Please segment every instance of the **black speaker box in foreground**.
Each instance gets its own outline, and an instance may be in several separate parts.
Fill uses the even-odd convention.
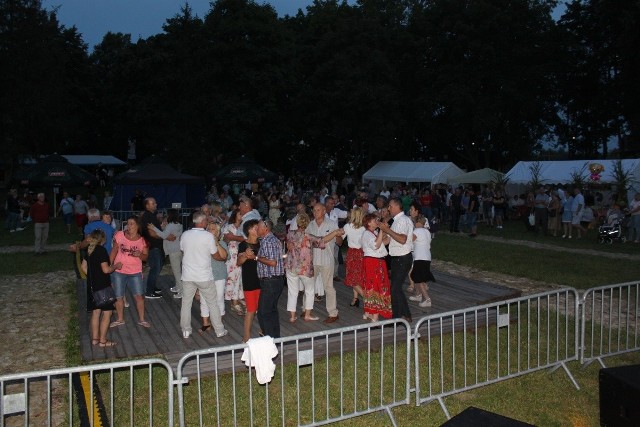
[[[533,425],[519,421],[474,407],[470,407],[441,425],[441,427],[532,427]]]
[[[640,365],[631,365],[611,368],[604,368],[599,371],[600,420],[601,426],[624,426],[635,427],[640,426]]]

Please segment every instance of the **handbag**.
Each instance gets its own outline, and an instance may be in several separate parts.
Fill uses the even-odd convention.
[[[528,221],[530,226],[534,226],[535,224],[535,217],[534,213],[531,213],[528,217]]]
[[[101,308],[112,304],[116,301],[116,297],[115,292],[112,286],[110,285],[102,289],[97,291],[93,291],[91,275],[87,274],[87,279],[92,291],[92,297],[96,308]],[[87,268],[87,272],[90,273],[90,268]]]
[[[96,307],[99,308],[113,304],[116,300],[115,292],[113,288],[110,284],[109,286],[102,289],[98,291],[93,291],[93,300]]]

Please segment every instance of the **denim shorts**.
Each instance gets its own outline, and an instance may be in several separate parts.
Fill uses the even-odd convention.
[[[467,216],[467,223],[469,227],[471,227],[475,226],[477,222],[477,218],[478,214],[476,213],[468,213]]]
[[[134,295],[144,295],[143,277],[142,273],[130,274],[125,274],[117,272],[112,272],[111,277],[112,285],[114,289],[116,297],[120,298],[124,297],[125,293],[125,287],[128,286],[133,294]]]

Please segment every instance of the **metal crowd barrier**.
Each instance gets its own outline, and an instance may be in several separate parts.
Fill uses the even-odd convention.
[[[449,414],[444,404],[443,397],[543,369],[548,368],[556,369],[562,367],[578,390],[578,385],[566,366],[566,362],[578,359],[578,298],[575,289],[563,289],[430,316],[420,319],[415,327],[414,351],[416,406],[436,399],[448,418]]]
[[[173,426],[173,372],[169,364],[160,358],[91,365],[11,375],[0,376],[0,426],[11,425],[93,425],[125,425],[136,426],[146,424],[150,426],[166,425]]]
[[[134,216],[140,216],[140,211],[129,211],[112,211],[113,218],[117,221],[121,230],[126,226],[126,222],[129,217]],[[184,231],[192,227],[191,221],[191,215],[195,208],[182,208],[179,209],[181,221],[183,226]],[[166,209],[160,209],[160,211],[166,211]]]
[[[581,340],[580,363],[586,366],[597,360],[601,366],[605,367],[601,358],[639,350],[640,348],[640,307],[639,302],[640,282],[630,282],[614,285],[592,288],[586,291],[581,299],[582,312],[581,319]]]
[[[266,385],[259,385],[252,370],[240,360],[247,344],[242,344],[199,350],[187,354],[180,359],[177,370],[178,400],[180,425],[254,426],[289,425],[309,426],[326,424],[384,410],[396,426],[391,409],[396,406],[410,404],[410,352],[411,326],[401,318],[381,322],[275,339],[278,355],[274,360],[276,367],[274,377]]]

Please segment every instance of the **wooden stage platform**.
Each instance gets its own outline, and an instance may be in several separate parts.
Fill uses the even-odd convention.
[[[168,290],[174,283],[172,276],[165,267],[159,279],[159,286],[165,295],[161,299],[147,300],[145,304],[146,320],[150,322],[151,328],[146,329],[137,324],[137,313],[134,306],[132,296],[127,294],[132,307],[125,308],[125,325],[109,329],[109,339],[117,342],[117,346],[107,349],[91,345],[88,321],[90,316],[86,311],[86,296],[82,281],[78,281],[77,291],[80,322],[80,344],[82,360],[86,362],[103,362],[123,358],[152,357],[165,357],[173,367],[183,355],[193,350],[217,346],[236,344],[242,342],[243,318],[227,308],[223,323],[230,334],[218,339],[212,329],[203,334],[198,332],[201,325],[199,303],[194,301],[192,308],[192,323],[194,332],[189,339],[183,339],[179,323],[181,300],[173,298],[172,293]],[[438,283],[430,285],[430,294],[433,306],[429,308],[420,308],[417,303],[409,301],[414,324],[424,316],[465,308],[508,299],[520,296],[520,291],[501,286],[454,276],[433,271]],[[313,322],[302,321],[299,316],[297,322],[290,324],[286,310],[287,291],[285,286],[279,302],[281,325],[281,333],[283,337],[335,328],[368,323],[362,319],[363,307],[349,307],[353,292],[341,282],[335,282],[340,320],[328,326],[322,322],[327,315],[324,301],[315,303],[314,313],[321,320]],[[252,336],[258,337],[259,327],[255,318]],[[297,301],[299,308],[302,300]]]

